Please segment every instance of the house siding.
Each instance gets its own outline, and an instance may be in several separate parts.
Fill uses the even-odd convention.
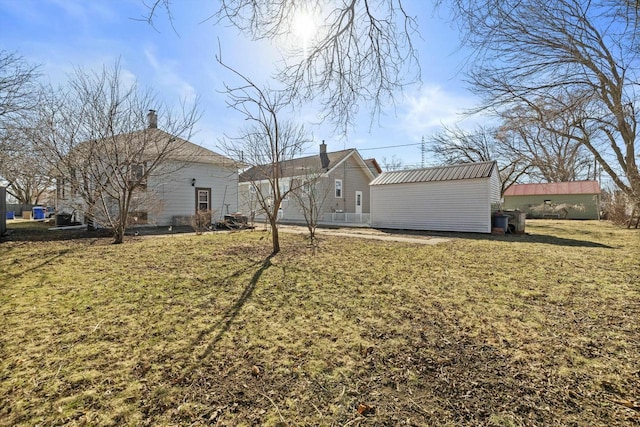
[[[369,183],[372,178],[369,170],[365,163],[359,161],[355,151],[334,168],[326,175],[318,179],[317,184],[319,194],[327,194],[320,211],[324,214],[328,214],[338,211],[351,213],[355,212],[355,191],[362,191],[362,214],[370,213],[370,200]],[[252,210],[256,210],[256,217],[261,219],[264,215],[260,214],[260,208],[255,202],[255,195],[249,192],[250,182],[240,182],[239,187],[240,210],[248,216]],[[288,200],[284,200],[281,205],[282,214],[281,219],[295,221],[304,221],[303,211],[294,197],[289,195]],[[335,179],[342,179],[342,197],[335,198]],[[262,181],[256,184],[262,185],[263,191],[268,190],[268,181]],[[289,183],[292,178],[281,178],[281,181]]]
[[[211,208],[214,212],[213,220],[220,220],[227,212],[227,207],[229,213],[235,213],[238,209],[238,174],[236,168],[227,168],[215,165],[200,163],[191,163],[166,176],[158,176],[148,182],[148,191],[152,191],[159,203],[157,211],[150,210],[148,213],[150,225],[169,225],[173,223],[174,217],[182,217],[194,215],[196,207],[195,188],[211,188]],[[191,184],[194,177],[196,179],[195,186]]]
[[[355,212],[355,203],[356,205],[355,195],[356,191],[362,191],[362,213],[370,213],[370,195],[369,186],[370,178],[364,171],[367,165],[360,164],[353,155],[344,162],[344,166],[340,165],[343,169],[343,173],[345,177],[345,183],[343,188],[344,192],[344,198],[345,212]]]
[[[495,167],[489,179],[489,187],[490,203],[500,203],[502,199],[501,196],[502,187],[500,177]]]
[[[504,209],[515,209],[527,212],[527,216],[531,218],[540,217],[544,217],[543,213],[532,213],[531,208],[542,204],[547,200],[554,205],[566,203],[578,205],[581,204],[585,207],[584,211],[573,209],[568,209],[567,219],[599,219],[598,212],[599,199],[598,195],[592,194],[571,194],[563,195],[538,195],[516,196],[504,196]]]
[[[500,192],[491,178],[472,179],[383,185],[371,185],[371,227],[381,228],[468,232],[491,233],[491,201],[499,199]]]

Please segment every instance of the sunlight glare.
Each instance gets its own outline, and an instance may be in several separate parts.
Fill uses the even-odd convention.
[[[305,51],[306,51],[309,42],[313,37],[317,30],[316,25],[312,16],[306,12],[300,12],[297,13],[294,19],[293,26],[293,32],[295,36],[301,40]]]

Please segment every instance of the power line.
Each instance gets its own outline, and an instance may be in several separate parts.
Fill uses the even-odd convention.
[[[350,149],[354,149],[358,151],[362,151],[379,150],[393,148],[416,146],[422,145],[422,141],[418,143],[403,144],[397,145],[385,146],[381,147],[363,148],[358,148],[354,147]],[[306,150],[300,153],[302,154],[306,154],[311,155],[316,154],[316,151]],[[341,150],[339,151],[343,151],[345,150]]]
[[[398,145],[386,146],[382,147],[366,148],[359,148],[356,150],[361,151],[376,150],[392,148],[404,147],[413,146],[417,146],[422,144],[422,142],[418,143],[415,143]]]

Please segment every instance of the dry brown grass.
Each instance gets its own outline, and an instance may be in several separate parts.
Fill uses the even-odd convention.
[[[314,257],[300,235],[283,235],[283,253],[269,259],[270,245],[263,231],[130,239],[125,245],[110,245],[110,238],[36,242],[12,241],[0,244],[0,425],[492,425],[496,426],[551,425],[640,425],[639,411],[629,408],[640,395],[638,316],[640,312],[640,230],[627,230],[596,222],[528,221],[529,236],[458,235],[446,243],[430,246],[334,237],[324,239]]]

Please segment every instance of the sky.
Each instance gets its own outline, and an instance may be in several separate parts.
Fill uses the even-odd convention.
[[[215,13],[217,2],[213,0],[183,0],[173,3],[173,27],[165,15],[159,14],[151,25],[145,21],[149,11],[142,0],[0,0],[0,49],[16,52],[31,64],[39,64],[43,80],[54,85],[64,84],[76,68],[99,71],[104,66],[110,67],[119,59],[124,78],[136,79],[141,87],[149,87],[167,104],[177,104],[181,99],[192,100],[198,96],[201,115],[190,141],[223,154],[218,144],[224,134],[237,135],[243,125],[243,117],[226,106],[226,96],[221,92],[231,75],[214,60],[220,46],[225,62],[255,79],[267,81],[273,71],[277,52],[274,45],[249,41],[234,28],[207,18]],[[422,167],[420,140],[440,131],[442,124],[473,128],[473,119],[465,119],[464,112],[475,105],[477,101],[464,83],[463,69],[468,52],[459,48],[459,37],[446,20],[434,12],[430,3],[423,0],[405,0],[406,11],[417,18],[420,37],[415,38],[422,70],[422,83],[405,88],[394,107],[388,105],[372,125],[367,105],[361,107],[362,113],[353,127],[346,134],[336,133],[329,125],[314,125],[302,114],[292,118],[303,124],[314,136],[306,154],[316,153],[319,145],[324,139],[330,152],[347,148],[357,148],[364,158],[376,158],[380,164],[394,157],[408,167]],[[428,156],[424,159],[426,166],[437,164],[435,160]]]

